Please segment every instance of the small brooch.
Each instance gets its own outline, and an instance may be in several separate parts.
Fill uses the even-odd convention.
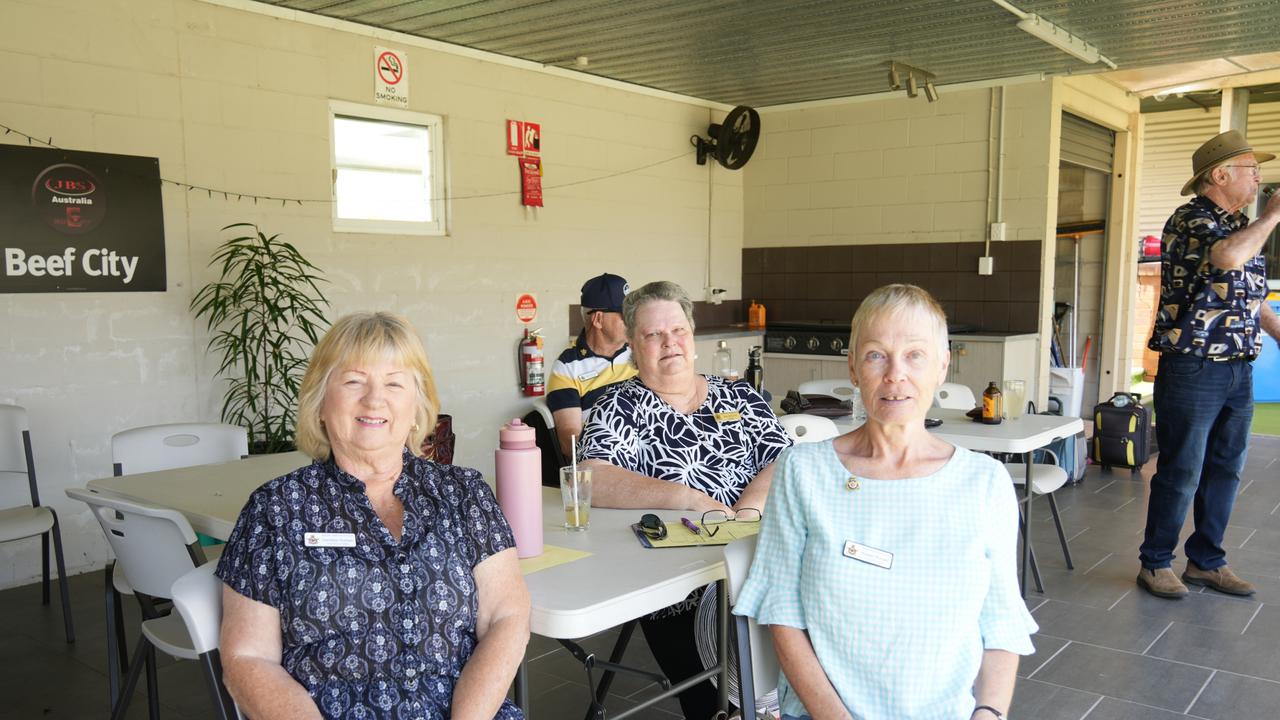
[[[860,482],[857,477],[850,476],[846,483],[846,489],[851,491],[855,491],[860,489]]]

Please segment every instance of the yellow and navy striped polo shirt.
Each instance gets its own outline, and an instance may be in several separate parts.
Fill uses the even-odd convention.
[[[586,421],[587,410],[614,384],[626,380],[636,375],[638,371],[631,361],[630,347],[626,344],[612,357],[601,356],[593,352],[588,345],[583,330],[574,343],[561,353],[552,369],[547,386],[547,405],[552,412],[573,407],[581,407]]]

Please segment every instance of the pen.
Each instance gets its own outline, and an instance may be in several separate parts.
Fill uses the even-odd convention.
[[[681,521],[683,525],[696,535],[699,535],[701,531],[697,524],[696,524],[686,517],[682,517]]]

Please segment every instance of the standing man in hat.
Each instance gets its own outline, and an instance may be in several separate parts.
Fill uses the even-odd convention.
[[[1175,211],[1165,225],[1162,243],[1162,282],[1159,308],[1148,347],[1161,353],[1154,391],[1158,443],[1157,470],[1152,478],[1138,584],[1156,597],[1181,598],[1189,592],[1183,581],[1235,595],[1253,595],[1254,586],[1236,575],[1227,565],[1222,540],[1233,506],[1246,454],[1253,410],[1251,364],[1261,351],[1260,327],[1280,343],[1280,320],[1264,300],[1268,290],[1262,247],[1280,220],[1280,193],[1271,198],[1253,223],[1240,211],[1257,197],[1261,164],[1276,156],[1254,151],[1239,131],[1227,131],[1206,142],[1193,154],[1193,176],[1181,190],[1196,197]],[[1195,529],[1185,543],[1186,567],[1180,580],[1171,567],[1182,524],[1193,506]]]
[[[591,406],[612,385],[635,376],[638,370],[632,363],[622,318],[622,302],[630,288],[625,279],[616,275],[605,273],[587,281],[581,288],[581,310],[584,326],[574,343],[561,353],[552,369],[548,384],[547,405],[552,412],[558,441],[566,459],[573,451],[571,437],[580,436]]]

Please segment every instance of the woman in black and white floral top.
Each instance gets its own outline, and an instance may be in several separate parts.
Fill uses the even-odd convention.
[[[699,374],[694,369],[694,327],[691,302],[683,289],[671,282],[652,282],[625,296],[623,316],[638,376],[622,383],[595,403],[578,456],[593,472],[593,504],[600,507],[690,510],[696,513],[719,509],[732,516],[740,508],[763,510],[776,457],[793,443],[766,402],[748,383]],[[649,645],[667,677],[675,683],[702,670],[693,640],[694,601],[687,601],[641,621]],[[679,695],[683,712],[691,720],[705,720],[716,712],[716,693],[707,681]]]

